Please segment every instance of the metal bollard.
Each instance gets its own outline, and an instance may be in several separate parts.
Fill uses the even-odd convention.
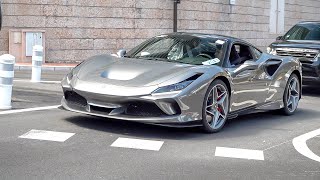
[[[0,109],[11,109],[11,104],[12,90],[14,74],[14,71],[15,57],[9,54],[5,54],[5,55],[0,56]]]
[[[36,45],[34,46],[33,47],[32,64],[32,73],[31,82],[40,82],[41,80],[41,68],[43,60],[43,47],[40,45]]]

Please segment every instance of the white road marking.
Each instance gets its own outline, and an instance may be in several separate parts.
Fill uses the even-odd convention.
[[[52,141],[63,142],[65,141],[74,135],[75,133],[57,132],[53,131],[37,130],[36,130],[33,129],[28,132],[18,137],[21,138],[31,139],[42,140]]]
[[[32,108],[22,109],[12,110],[0,111],[0,115],[7,114],[11,114],[18,113],[27,112],[34,111],[45,110],[58,108],[61,105],[57,105],[53,106],[49,106],[41,107]]]
[[[115,147],[119,147],[128,148],[137,149],[148,150],[159,151],[162,146],[164,142],[163,141],[147,140],[140,139],[124,138],[119,138],[110,146]]]
[[[220,147],[216,147],[215,156],[223,157],[238,158],[243,159],[260,160],[264,160],[264,155],[263,151],[258,150],[242,149],[234,148]]]
[[[313,153],[308,147],[306,143],[306,141],[319,135],[320,135],[320,129],[318,129],[313,131],[312,131],[297,137],[292,140],[293,145],[296,150],[301,154],[313,160],[320,162],[320,157]]]
[[[15,79],[12,81],[21,82],[27,82],[34,83],[30,81],[31,80],[25,79]],[[60,81],[40,81],[40,83],[48,83],[59,84],[62,82]]]

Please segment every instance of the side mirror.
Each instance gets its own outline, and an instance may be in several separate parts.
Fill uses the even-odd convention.
[[[281,40],[283,36],[279,36],[275,39],[277,40]]]
[[[125,49],[121,49],[117,52],[117,56],[120,57],[124,57],[126,53],[126,50]]]

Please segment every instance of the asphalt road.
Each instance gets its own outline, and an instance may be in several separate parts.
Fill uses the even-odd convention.
[[[320,179],[320,161],[313,160],[298,152],[292,142],[295,138],[320,128],[320,87],[308,86],[303,89],[304,93],[296,114],[292,116],[283,116],[273,112],[258,113],[244,116],[229,121],[221,132],[216,134],[205,134],[195,128],[170,128],[87,116],[52,108],[45,110],[22,112],[14,112],[10,114],[0,114],[0,179]],[[17,110],[34,107],[44,107],[58,105],[62,95],[59,85],[55,81],[60,80],[65,72],[52,72],[44,74],[45,80],[54,82],[34,83],[22,80],[27,78],[27,72],[20,72],[15,74],[19,81],[14,81],[13,108]],[[160,149],[154,151],[110,146],[119,138],[130,138],[163,143]],[[75,133],[63,142],[58,142],[34,139],[18,138],[33,129],[69,133]],[[263,160],[248,159],[215,156],[216,150],[220,147],[255,150],[263,154]],[[307,146],[315,155],[320,156],[320,133],[306,141]],[[250,156],[254,157],[255,153],[251,152]],[[138,145],[144,147],[143,142]]]

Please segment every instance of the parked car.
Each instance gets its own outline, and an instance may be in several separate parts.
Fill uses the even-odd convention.
[[[137,46],[127,53],[123,49],[118,53],[118,57],[107,55],[99,55],[88,59],[76,67],[63,79],[62,84],[64,96],[62,100],[62,107],[67,110],[97,116],[169,126],[202,126],[206,132],[217,132],[223,127],[227,119],[252,112],[259,111],[281,109],[284,114],[289,115],[294,113],[301,97],[301,63],[293,57],[281,57],[263,53],[257,48],[243,40],[231,37],[216,35],[188,33],[173,33],[154,37]]]
[[[276,41],[269,46],[267,51],[272,54],[282,56],[292,56],[298,58],[302,64],[303,76],[303,82],[308,83],[318,81],[320,81],[320,21],[316,22],[303,22],[299,23],[293,27],[283,36],[279,36]]]

